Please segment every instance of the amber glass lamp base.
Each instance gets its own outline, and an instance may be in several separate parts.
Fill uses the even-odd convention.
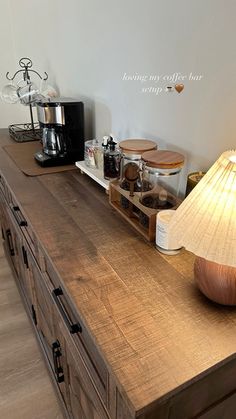
[[[212,262],[198,256],[195,261],[194,268],[194,273],[195,279],[199,288],[205,296],[206,296],[211,300],[217,303],[224,305],[236,305],[236,268],[224,265],[219,264]]]

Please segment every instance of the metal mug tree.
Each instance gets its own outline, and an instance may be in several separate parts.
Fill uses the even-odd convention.
[[[41,139],[40,133],[40,129],[38,128],[38,124],[34,124],[33,116],[32,103],[28,104],[30,111],[30,118],[31,122],[23,124],[14,124],[9,126],[9,132],[12,138],[18,142],[25,141],[30,141],[34,140]],[[42,81],[46,81],[48,79],[48,75],[45,71],[43,78],[36,70],[32,69],[33,63],[31,59],[24,57],[19,60],[19,65],[22,69],[17,70],[11,78],[8,71],[6,74],[6,78],[10,81],[14,81],[18,74],[23,73],[23,79],[29,87],[29,94],[30,92],[30,88],[31,84],[30,73],[36,74]]]

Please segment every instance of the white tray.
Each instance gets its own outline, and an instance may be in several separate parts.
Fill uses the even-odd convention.
[[[86,165],[84,161],[77,161],[79,162],[75,162],[75,164],[81,171],[81,172],[86,174],[89,176],[103,187],[108,191],[109,189],[109,180],[104,179],[103,174],[104,173],[100,170],[91,168]]]

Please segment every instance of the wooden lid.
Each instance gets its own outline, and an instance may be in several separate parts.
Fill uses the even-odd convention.
[[[141,154],[144,152],[151,150],[155,150],[157,149],[157,145],[154,141],[142,139],[126,139],[128,140],[124,140],[119,143],[119,146],[122,150],[124,152],[136,154]]]
[[[183,164],[185,159],[183,155],[177,152],[166,150],[154,150],[152,151],[148,151],[143,153],[142,155],[142,159],[146,162],[148,166],[156,168],[174,168],[181,167]]]

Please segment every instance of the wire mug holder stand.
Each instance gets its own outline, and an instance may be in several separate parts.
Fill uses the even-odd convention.
[[[9,125],[9,131],[10,135],[15,141],[20,142],[39,140],[42,138],[41,134],[41,130],[38,123],[35,123],[33,119],[33,112],[32,108],[34,104],[30,103],[26,106],[29,106],[30,114],[30,123],[16,124]],[[27,85],[31,84],[30,73],[36,74],[42,81],[46,81],[48,79],[48,75],[45,71],[43,78],[36,70],[32,69],[33,63],[31,59],[26,57],[19,60],[19,66],[22,68],[15,72],[15,73],[11,78],[8,71],[6,75],[7,80],[12,81],[20,74],[23,73],[23,79]],[[29,87],[29,93],[30,91],[30,86]]]

